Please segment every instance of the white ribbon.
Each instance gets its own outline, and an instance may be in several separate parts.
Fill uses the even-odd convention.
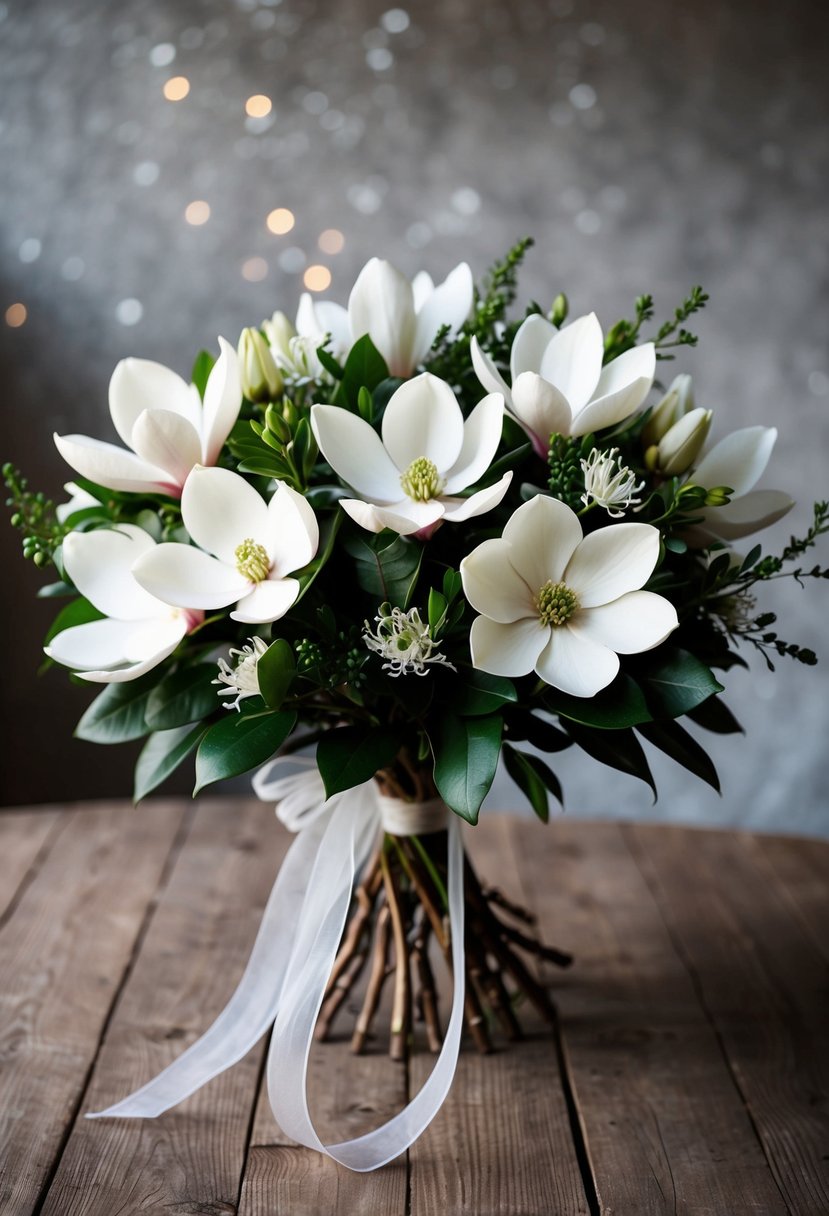
[[[376,1169],[398,1156],[421,1135],[445,1101],[453,1079],[460,1045],[464,1007],[464,938],[463,851],[457,817],[448,815],[448,894],[454,988],[452,1008],[443,1046],[428,1080],[404,1109],[380,1127],[355,1139],[325,1146],[317,1135],[308,1108],[306,1082],[313,1032],[346,921],[356,876],[368,858],[381,826],[381,807],[373,781],[325,801],[321,781],[312,761],[276,761],[253,780],[259,797],[281,799],[277,812],[284,821],[301,828],[278,873],[245,972],[227,1006],[204,1035],[154,1079],[117,1104],[86,1117],[154,1117],[173,1107],[243,1057],[273,1024],[267,1074],[270,1103],[277,1122],[286,1135],[360,1173]],[[290,763],[300,770],[279,776]]]

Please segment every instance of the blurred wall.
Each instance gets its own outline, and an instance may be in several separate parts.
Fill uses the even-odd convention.
[[[196,351],[281,307],[291,313],[310,265],[331,269],[330,297],[344,300],[359,267],[374,253],[439,276],[464,257],[478,273],[524,232],[537,238],[523,280],[525,294],[547,306],[558,290],[568,291],[575,314],[595,308],[605,325],[628,312],[634,295],[649,289],[665,316],[693,282],[703,282],[713,299],[699,326],[701,345],[668,369],[693,371],[699,403],[716,409],[716,436],[750,422],[781,426],[769,484],[792,491],[800,504],[766,539],[770,545],[808,525],[811,497],[828,496],[829,384],[827,269],[827,8],[817,1],[667,4],[662,0],[425,0],[399,8],[371,0],[179,0],[175,3],[75,0],[11,0],[0,4],[0,359],[2,363],[2,452],[55,496],[69,475],[49,441],[52,430],[114,438],[105,401],[110,370],[127,353],[161,360],[186,374]],[[824,667],[808,671],[782,661],[774,678],[759,664],[731,679],[730,701],[749,737],[712,741],[725,783],[722,800],[682,771],[655,763],[663,798],[653,809],[647,792],[570,753],[558,765],[575,810],[827,832],[825,743],[829,722],[825,588],[776,585],[762,603],[780,611],[781,635],[823,652]],[[36,678],[42,636],[54,609],[33,595],[42,578],[19,556],[16,535],[0,528],[3,580],[3,802],[29,802],[129,792],[130,749],[94,748],[69,737],[90,695],[57,670]],[[265,218],[277,207],[292,211],[296,224],[281,236],[268,231]],[[269,115],[246,117],[246,99],[260,93],[273,101]],[[333,229],[344,238],[340,253],[320,250],[320,234]],[[180,101],[164,97],[172,77],[184,77],[190,90]],[[501,783],[493,800],[511,806],[517,796]]]

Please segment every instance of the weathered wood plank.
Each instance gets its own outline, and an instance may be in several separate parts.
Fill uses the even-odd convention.
[[[6,810],[0,813],[0,920],[5,916],[22,883],[39,857],[43,860],[45,852],[55,838],[59,825],[68,821],[71,813],[43,809],[39,810]]]
[[[695,993],[691,977],[671,941],[658,909],[617,825],[558,821],[546,842],[538,824],[517,821],[509,832],[519,852],[519,868],[546,939],[576,954],[572,970],[551,976],[561,1019],[562,1044],[601,1212],[616,1216],[647,1216],[678,1212],[706,1216],[742,1212],[779,1216],[787,1212],[713,1031]],[[673,880],[673,896],[680,900],[684,881]],[[710,875],[699,896],[711,895]]]
[[[760,851],[771,865],[778,883],[797,913],[823,957],[829,961],[829,846],[826,842],[792,837],[770,836],[752,837],[752,846]]]
[[[541,1027],[528,1008],[522,1007],[519,1015],[529,1037],[524,1041],[507,1045],[493,1033],[500,1050],[484,1058],[466,1041],[451,1092],[437,1118],[411,1150],[411,1216],[430,1216],[438,1211],[453,1216],[472,1211],[480,1216],[526,1216],[532,1212],[576,1216],[589,1211],[574,1146],[553,1035]],[[481,881],[494,883],[514,898],[521,899],[521,887],[509,841],[510,821],[485,816],[479,826],[463,835]],[[416,1092],[431,1071],[435,1058],[420,1053],[412,1059],[412,1092]],[[449,1002],[444,996],[441,1008],[445,1015]]]
[[[0,931],[0,1137],[4,1149],[0,1163],[0,1211],[26,1216],[34,1210],[72,1118],[97,1051],[101,1032],[127,967],[147,909],[154,896],[181,821],[182,805],[157,803],[137,811],[115,804],[72,814],[56,848],[46,858]]]
[[[657,896],[665,920],[694,974],[701,998],[717,1030],[768,1157],[778,1185],[791,1211],[800,1216],[824,1216],[829,1209],[829,1082],[829,992],[825,961],[754,839],[735,833],[693,832],[665,829],[658,834],[632,827],[627,830],[633,849]]]
[[[154,1076],[207,1028],[231,995],[246,962],[274,876],[289,840],[263,805],[247,800],[210,801],[196,809],[186,844],[170,874],[130,976],[112,1016],[83,1105],[84,1110],[104,1108]],[[43,1208],[43,1216],[109,1216],[116,1212],[235,1212],[253,1108],[262,1046],[178,1107],[155,1120],[77,1120]]]

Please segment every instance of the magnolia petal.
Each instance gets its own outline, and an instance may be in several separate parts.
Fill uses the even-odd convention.
[[[351,329],[347,310],[342,305],[328,301],[316,301],[315,306],[316,318],[321,330],[322,338],[330,334],[332,352],[336,358],[343,358],[351,347]]]
[[[465,597],[475,610],[494,621],[505,624],[528,618],[538,618],[533,599],[534,593],[515,570],[510,560],[511,545],[500,537],[484,541],[463,558],[460,565],[460,570]]]
[[[512,471],[508,471],[493,485],[485,488],[466,498],[441,497],[440,501],[444,507],[444,519],[448,522],[460,522],[485,513],[497,506],[503,499],[511,482],[513,475]]]
[[[155,650],[144,658],[130,665],[112,670],[98,670],[80,671],[76,673],[85,680],[96,683],[124,683],[138,678],[157,666],[175,650],[185,630],[177,631],[173,636],[173,629],[167,629],[167,635],[168,639],[160,649]]]
[[[419,365],[428,353],[439,331],[448,324],[451,337],[455,335],[469,315],[472,306],[474,289],[473,277],[469,264],[461,263],[450,272],[446,279],[427,296],[424,291],[425,283],[421,277],[416,295],[412,286],[414,308],[416,312],[415,334],[412,355],[413,366]],[[417,297],[421,293],[424,297],[419,303]]]
[[[730,487],[736,497],[744,495],[751,490],[764,472],[777,438],[777,428],[754,426],[735,431],[718,442],[702,460],[693,472],[691,480],[696,484],[709,489],[720,486]]]
[[[210,373],[205,389],[200,431],[202,438],[202,460],[205,465],[214,465],[229,434],[238,417],[242,401],[242,391],[237,352],[224,338],[219,337],[220,355]]]
[[[619,654],[632,654],[649,650],[662,643],[678,625],[676,609],[666,598],[650,592],[639,590],[627,593],[612,602],[578,612],[568,624],[571,631]]]
[[[572,510],[559,500],[542,495],[538,495],[516,510],[504,528],[503,539],[510,544],[510,563],[525,582],[534,596],[548,580],[555,583],[561,580],[566,566],[582,539],[582,529],[578,518]]]
[[[559,332],[555,326],[540,314],[532,314],[523,322],[516,333],[511,350],[510,365],[513,389],[518,376],[527,371],[538,373],[541,366],[544,354],[547,348]]]
[[[198,428],[200,405],[197,391],[172,370],[156,362],[128,357],[118,363],[111,377],[109,387],[109,401],[110,413],[116,430],[126,446],[133,447],[132,432],[137,419],[146,409],[161,409],[177,414]]]
[[[620,664],[616,653],[565,625],[551,630],[551,637],[535,665],[535,672],[547,683],[570,695],[581,697],[591,697],[612,682],[619,670]]]
[[[167,471],[169,478],[179,486],[183,486],[191,469],[201,460],[201,439],[192,424],[180,415],[163,409],[144,410],[135,423],[132,434],[132,446],[139,456],[150,463]]]
[[[135,628],[134,621],[114,620],[106,618],[69,628],[58,633],[44,649],[48,657],[63,665],[79,669],[107,668],[126,661],[129,639]]]
[[[453,494],[477,482],[490,467],[502,435],[504,410],[503,396],[498,392],[485,397],[476,405],[463,425],[463,435],[461,449],[453,465],[446,474],[444,493]]]
[[[184,608],[212,609],[224,607],[240,599],[250,591],[251,583],[235,569],[193,546],[177,543],[162,543],[143,555],[132,570],[136,580],[148,591],[166,604]]]
[[[401,472],[405,472],[413,461],[423,457],[433,462],[439,472],[444,473],[455,465],[461,454],[464,438],[463,416],[453,391],[445,382],[428,373],[422,373],[399,387],[389,400],[382,422],[382,441],[389,455]]]
[[[627,593],[641,588],[651,575],[659,556],[660,539],[658,530],[651,525],[636,523],[621,523],[601,528],[585,537],[572,556],[564,572],[563,579],[576,595],[582,608],[589,608],[608,603]]]
[[[368,333],[376,349],[383,355],[391,375],[407,377],[414,367],[412,354],[416,328],[416,321],[411,284],[407,278],[388,262],[373,257],[360,273],[350,295],[348,309],[351,332],[354,340]]]
[[[656,367],[655,348],[651,342],[623,353],[604,368],[599,378],[594,398],[573,419],[571,434],[578,437],[619,423],[635,412],[643,403],[652,385]]]
[[[470,645],[473,667],[491,674],[516,677],[525,675],[532,671],[549,639],[550,629],[542,625],[537,618],[525,619],[510,623],[501,623],[480,615],[473,621],[470,631]]]
[[[490,393],[501,393],[508,408],[512,408],[512,397],[510,389],[491,358],[481,347],[474,335],[470,343],[470,354],[474,370],[482,386]]]
[[[570,408],[566,400],[556,387],[532,371],[526,371],[519,374],[513,384],[512,394],[513,400],[512,413],[529,434],[536,452],[546,459],[552,433],[568,435],[572,426]]]
[[[54,441],[62,457],[77,473],[99,485],[110,489],[153,494],[162,493],[177,497],[180,493],[180,487],[174,483],[166,471],[117,446],[77,434],[62,436],[55,434]]]
[[[368,531],[378,533],[388,528],[402,536],[411,535],[438,522],[442,518],[444,511],[443,505],[437,500],[424,503],[418,503],[407,499],[390,506],[381,506],[354,499],[340,499],[340,505],[353,520]]]
[[[343,482],[351,486],[360,494],[372,500],[389,503],[397,500],[401,494],[400,471],[393,462],[376,431],[363,419],[343,408],[322,404],[314,404],[311,411],[311,426],[317,442],[325,458]]]
[[[197,465],[188,477],[182,493],[182,516],[185,528],[195,543],[231,567],[236,565],[235,551],[244,540],[250,539],[264,546],[270,556],[271,530],[267,505],[256,490],[240,475],[226,469]],[[198,607],[207,605],[193,604],[185,606]]]
[[[273,576],[282,576],[307,565],[316,554],[319,542],[319,529],[315,514],[304,497],[285,483],[278,483],[276,490],[268,506],[270,537],[268,550],[273,562]]]
[[[704,522],[702,526],[723,539],[734,539],[751,534],[769,526],[787,514],[794,505],[794,500],[782,491],[767,490],[763,491],[752,491],[734,499],[723,507],[708,510],[704,512]]]
[[[294,578],[282,578],[278,579],[268,579],[260,583],[247,595],[240,599],[234,611],[230,613],[231,618],[240,622],[257,624],[270,622],[282,618],[295,602],[300,590],[300,583]]]
[[[123,621],[131,621],[169,614],[169,607],[145,591],[136,581],[131,568],[142,555],[155,548],[155,542],[143,529],[131,524],[120,524],[115,527],[84,532],[72,532],[65,539],[62,553],[67,572],[80,593],[105,615]]]
[[[425,271],[419,271],[412,281],[413,300],[416,313],[420,311],[435,289],[434,283],[430,275]]]
[[[556,333],[543,355],[540,370],[541,376],[556,387],[568,401],[573,415],[579,412],[593,395],[600,376],[603,356],[603,340],[601,328],[595,314],[591,313],[576,320]]]

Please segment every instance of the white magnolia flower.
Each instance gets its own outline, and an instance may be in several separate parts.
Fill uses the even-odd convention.
[[[662,597],[640,589],[653,571],[659,555],[659,530],[647,524],[623,523],[602,528],[584,537],[576,513],[559,501],[540,494],[514,512],[500,539],[486,540],[463,559],[460,568],[465,596],[480,614],[471,625],[470,638],[473,666],[493,674],[520,677],[534,671],[547,683],[574,696],[591,697],[612,681],[619,670],[618,654],[638,653],[659,645],[679,624],[674,606]]]
[[[109,406],[114,427],[129,450],[81,435],[54,436],[56,446],[69,465],[85,478],[110,489],[137,492],[161,493],[178,497],[191,469],[197,464],[214,465],[240,410],[242,395],[236,351],[223,339],[219,339],[221,353],[209,376],[202,404],[197,388],[160,363],[131,358],[123,360],[116,366],[109,385]]]
[[[317,355],[318,348],[326,342],[333,357],[340,362],[344,362],[352,343],[347,310],[340,305],[326,301],[315,301],[308,292],[302,294],[294,326],[282,312],[277,311],[262,327],[268,340],[274,360],[280,371],[290,379],[298,382],[325,379],[327,375]]]
[[[716,538],[726,540],[736,539],[763,529],[783,517],[795,503],[786,493],[773,490],[755,490],[754,487],[764,472],[777,438],[777,429],[756,426],[738,430],[720,440],[701,461],[691,475],[690,481],[707,489],[726,486],[733,490],[731,501],[722,507],[707,508],[702,511],[704,522],[694,527],[694,536],[707,542]]]
[[[523,322],[514,339],[510,358],[511,388],[506,383],[492,360],[473,336],[471,344],[472,363],[479,380],[488,391],[503,393],[508,410],[526,431],[539,455],[546,457],[551,433],[578,437],[615,425],[634,413],[644,402],[655,375],[655,349],[651,342],[630,349],[602,367],[604,348],[601,328],[595,314],[590,313],[559,330],[541,315],[532,315]]]
[[[490,466],[501,437],[503,418],[503,398],[492,393],[477,404],[465,422],[452,389],[443,381],[425,372],[400,386],[390,399],[382,420],[382,439],[365,420],[343,408],[316,403],[311,410],[311,426],[322,453],[344,483],[352,487],[361,498],[339,500],[342,507],[361,526],[376,533],[388,528],[402,535],[431,531],[442,521],[459,522],[493,509],[504,497],[512,475],[508,472],[497,483],[466,498],[453,497],[480,479]]]
[[[428,624],[424,624],[416,607],[406,612],[385,602],[375,619],[377,628],[373,631],[368,621],[364,622],[363,640],[367,649],[384,657],[383,670],[388,670],[393,678],[412,672],[418,675],[427,675],[428,669],[427,664],[434,663],[456,669],[437,648],[437,644],[431,637]]]
[[[87,680],[100,683],[118,683],[132,680],[146,673],[170,655],[185,635],[203,620],[203,613],[188,606],[174,608],[149,594],[135,579],[131,569],[138,559],[156,549],[155,541],[143,529],[131,524],[119,524],[116,528],[70,533],[63,542],[62,554],[66,570],[79,592],[106,616],[102,619],[68,628],[56,635],[44,651],[55,661],[75,669],[76,674]]]
[[[594,447],[587,458],[579,461],[584,475],[585,492],[580,499],[587,507],[593,502],[605,509],[612,518],[621,518],[627,508],[641,505],[641,499],[635,496],[646,486],[644,481],[636,482],[635,473],[619,460],[619,449],[614,447],[605,452]]]
[[[134,568],[135,577],[150,593],[169,603],[216,610],[237,602],[231,618],[248,623],[266,623],[281,618],[295,602],[301,585],[288,575],[310,563],[317,550],[319,537],[316,516],[302,495],[280,482],[268,505],[244,478],[228,469],[195,467],[186,481],[181,498],[182,517],[185,528],[197,546],[164,542],[142,556]]]
[[[247,645],[229,650],[229,657],[239,660],[232,666],[222,657],[218,658],[219,675],[212,683],[226,686],[219,688],[218,697],[232,696],[236,699],[225,703],[225,708],[240,710],[240,702],[247,697],[261,695],[258,679],[258,662],[268,648],[268,644],[262,637],[254,636]]]

